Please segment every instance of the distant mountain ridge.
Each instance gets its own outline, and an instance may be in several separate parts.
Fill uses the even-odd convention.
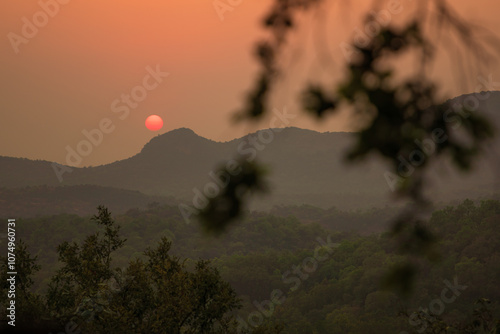
[[[51,186],[87,184],[141,191],[146,194],[164,195],[187,199],[192,198],[192,188],[201,187],[208,181],[208,173],[216,168],[223,161],[239,156],[251,158],[250,150],[254,147],[245,140],[253,136],[258,136],[261,131],[225,143],[215,142],[197,135],[190,129],[178,129],[154,138],[136,155],[130,158],[102,166],[82,168],[71,167],[72,172],[63,174],[63,182],[59,183],[50,162],[33,161],[21,159],[0,157],[0,169],[8,172],[0,175],[0,187],[12,188],[22,186],[47,185]],[[349,178],[339,178],[333,183],[317,178],[341,167],[341,151],[346,147],[350,137],[349,133],[323,133],[295,128],[287,128],[275,133],[274,141],[266,145],[262,144],[262,151],[255,149],[257,161],[261,161],[271,166],[273,172],[272,183],[277,191],[281,189],[293,196],[305,192],[323,194],[331,191],[327,187],[344,188],[348,185]],[[349,170],[345,170],[344,174],[352,174]],[[384,181],[380,179],[378,183],[382,186]],[[293,179],[293,183],[286,182]],[[365,179],[364,184],[370,181]]]
[[[63,183],[58,182],[51,162],[5,157],[0,157],[0,188],[15,188],[31,186],[63,186],[92,185],[138,191],[148,195],[172,196],[188,203],[193,197],[193,188],[201,188],[211,180],[208,176],[220,163],[237,156],[262,162],[270,166],[272,195],[261,198],[259,207],[268,208],[276,204],[310,204],[326,208],[334,206],[353,208],[388,204],[389,187],[383,175],[387,168],[379,161],[368,161],[361,164],[343,164],[343,153],[351,143],[352,134],[341,132],[329,132],[323,133],[297,128],[288,128],[275,130],[261,130],[243,137],[226,142],[216,142],[199,136],[190,129],[180,128],[158,136],[150,140],[139,153],[129,158],[101,166],[81,168],[71,167],[72,172],[63,174]],[[481,166],[477,172],[465,178],[461,176],[451,176],[448,182],[440,183],[435,193],[436,197],[458,195],[467,190],[469,195],[481,196],[493,191],[494,173],[490,167]],[[491,92],[491,97],[482,104],[494,115],[498,125],[498,112],[500,104],[500,92]],[[460,101],[468,96],[462,96],[450,101]],[[446,179],[438,174],[438,181]]]
[[[153,196],[149,196],[137,191],[112,188],[93,185],[57,186],[46,186],[45,185],[20,188],[0,189],[0,212],[9,215],[9,217],[22,218],[33,217],[41,215],[70,214],[76,214],[82,216],[94,214],[98,205],[104,204],[114,213],[124,213],[130,209],[141,208],[145,208],[154,203],[176,204],[175,200],[167,197]]]

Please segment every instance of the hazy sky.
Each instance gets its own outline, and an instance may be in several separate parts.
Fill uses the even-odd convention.
[[[244,95],[255,77],[257,66],[252,56],[252,46],[263,34],[259,22],[271,1],[245,0],[220,16],[214,8],[214,0],[99,0],[59,0],[23,1],[5,0],[0,3],[0,60],[0,155],[48,160],[65,163],[67,145],[74,149],[85,137],[82,131],[103,127],[109,132],[84,160],[81,166],[107,163],[134,155],[154,136],[181,127],[189,127],[200,135],[218,141],[229,140],[260,128],[268,128],[269,122],[264,121],[257,126],[231,124],[230,115],[242,105]],[[298,114],[295,92],[298,84],[314,76],[326,81],[330,73],[337,72],[344,59],[339,46],[342,41],[348,42],[357,28],[363,28],[358,15],[370,8],[370,0],[359,0],[344,8],[334,5],[324,12],[327,24],[323,24],[317,13],[304,18],[304,28],[296,31],[285,63],[289,70],[273,102],[274,107]],[[457,10],[471,21],[500,34],[500,3],[496,0],[451,0]],[[289,125],[323,131],[350,130],[349,122],[343,114],[321,125],[303,116],[295,118]],[[151,114],[160,115],[164,121],[164,128],[155,134],[144,127],[144,120]],[[436,69],[436,77],[448,84],[454,78],[447,76],[450,60],[443,59]],[[445,92],[451,95],[470,92],[478,83],[469,83],[468,87],[450,85]],[[491,64],[485,73],[474,73],[486,77],[490,75],[500,82],[499,64]],[[412,12],[412,1],[400,0],[404,10],[392,19],[397,20]],[[120,99],[132,93],[143,101],[136,103]],[[332,64],[318,63],[327,53],[336,61]],[[42,14],[42,3],[52,15]],[[40,27],[32,29],[34,20]],[[238,1],[220,0],[225,4]]]

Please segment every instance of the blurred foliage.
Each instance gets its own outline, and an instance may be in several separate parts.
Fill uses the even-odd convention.
[[[255,163],[249,162],[245,160],[240,160],[238,164],[239,171],[236,175],[230,176],[227,183],[217,195],[209,199],[207,204],[201,211],[198,216],[203,220],[203,225],[208,232],[219,234],[224,230],[228,222],[232,221],[240,217],[244,209],[244,205],[248,199],[248,197],[254,193],[263,192],[268,188],[264,180],[265,170],[260,166]],[[218,170],[225,173],[225,166]]]
[[[356,138],[356,142],[345,157],[351,161],[358,161],[371,155],[383,157],[388,163],[394,188],[399,197],[409,199],[415,204],[412,213],[415,217],[407,218],[407,212],[394,222],[393,234],[398,238],[404,238],[409,244],[401,249],[408,255],[424,255],[433,258],[437,255],[428,255],[433,238],[424,226],[420,225],[418,216],[429,204],[423,193],[426,171],[433,161],[443,161],[442,157],[450,159],[458,169],[467,170],[471,168],[474,159],[482,150],[488,140],[493,137],[493,129],[487,119],[476,110],[465,106],[456,107],[442,102],[442,97],[437,97],[438,86],[427,74],[427,65],[434,59],[441,43],[434,37],[445,25],[447,34],[455,33],[458,42],[480,62],[488,61],[491,57],[481,38],[476,36],[474,27],[460,18],[445,0],[422,1],[415,5],[415,12],[401,27],[392,22],[384,26],[379,24],[380,29],[361,46],[354,43],[350,46],[348,61],[345,66],[346,78],[330,88],[315,84],[304,90],[302,103],[305,111],[319,119],[335,113],[342,108],[352,110],[357,119],[364,123],[360,131],[353,134]],[[287,38],[296,26],[296,19],[300,14],[313,8],[320,9],[320,5],[327,1],[317,0],[275,0],[262,24],[270,36],[256,45],[256,57],[260,66],[260,73],[253,87],[248,94],[243,110],[235,115],[238,120],[260,120],[269,112],[269,98],[277,84],[279,76],[287,70],[280,66],[281,56],[287,46]],[[242,200],[232,201],[225,196],[224,201],[233,205],[219,206],[218,215],[210,214],[212,207],[221,200],[217,196],[209,200],[211,205],[200,213],[206,218],[205,223],[221,231],[231,223],[242,207]],[[401,282],[397,285],[408,293],[417,272],[409,259],[389,275],[388,282]],[[415,70],[401,79],[395,79],[398,75],[395,64],[409,54],[416,55]],[[423,153],[421,144],[432,139],[434,148]],[[409,225],[412,233],[400,236],[402,223]],[[367,26],[376,20],[372,11],[366,17],[365,22]],[[450,119],[462,119],[459,129]],[[429,31],[428,22],[441,22]],[[466,73],[466,69],[457,69],[462,73]],[[258,179],[256,171],[253,178]]]

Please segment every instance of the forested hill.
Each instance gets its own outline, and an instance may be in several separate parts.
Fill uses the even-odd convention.
[[[116,213],[123,213],[132,208],[144,208],[159,202],[173,204],[177,203],[173,198],[162,196],[146,195],[138,191],[113,188],[94,185],[85,185],[63,186],[62,187],[41,185],[39,186],[5,189],[0,188],[0,212],[7,214],[9,217],[24,218],[33,217],[42,215],[69,214],[76,214],[82,216],[93,214],[98,205],[105,203],[109,209]]]
[[[498,302],[500,297],[498,262],[500,258],[500,202],[490,200],[477,203],[468,200],[455,207],[447,207],[434,213],[426,223],[437,238],[434,248],[436,263],[418,261],[419,273],[411,299],[402,299],[396,294],[383,288],[384,277],[392,268],[403,260],[394,239],[385,233],[375,233],[364,236],[351,232],[340,232],[332,225],[327,229],[316,224],[321,217],[308,207],[291,209],[299,216],[309,219],[309,224],[300,223],[298,219],[290,215],[285,218],[263,213],[254,213],[239,223],[220,239],[205,238],[196,224],[186,224],[175,206],[158,205],[142,210],[133,210],[115,217],[121,228],[118,234],[127,239],[123,247],[113,254],[112,267],[132,268],[138,258],[145,259],[145,245],[156,245],[162,236],[173,242],[169,254],[187,259],[188,267],[193,267],[197,259],[211,259],[211,265],[218,269],[222,278],[234,289],[243,307],[234,314],[239,326],[252,330],[259,326],[280,324],[284,326],[284,333],[302,334],[317,333],[333,334],[398,333],[436,333],[435,328],[448,328],[449,333],[493,333],[494,331],[468,331],[481,326],[492,328],[500,315]],[[43,296],[53,274],[60,265],[57,261],[57,246],[65,241],[82,242],[85,236],[95,232],[99,227],[89,219],[71,215],[54,216],[19,220],[18,236],[25,241],[31,254],[39,256],[35,262],[41,265],[41,271],[32,273],[36,292]],[[127,322],[145,324],[147,317],[141,310],[142,294],[124,294],[134,300],[125,306],[137,311],[128,313],[108,312],[109,304],[99,304],[104,310],[94,322],[85,320],[85,313],[70,313],[81,326],[99,325],[99,319],[108,317],[117,324]],[[37,314],[54,314],[58,311],[49,303],[39,309],[34,302],[30,313],[24,312],[19,316],[38,323],[42,318]],[[190,301],[191,293],[180,293],[169,291],[176,302],[168,312],[161,315],[167,320],[173,311],[180,312]],[[380,212],[351,214],[351,220],[361,222],[358,227],[366,226],[370,222],[379,226]],[[279,303],[270,303],[276,290],[283,293]],[[342,213],[330,211],[330,216],[342,221]],[[126,291],[135,291],[140,287],[129,285]],[[279,333],[262,329],[254,333]],[[317,253],[317,246],[326,247],[321,254]],[[112,298],[110,303],[118,303],[120,298]]]

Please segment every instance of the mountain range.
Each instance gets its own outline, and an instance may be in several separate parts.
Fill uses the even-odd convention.
[[[71,172],[63,173],[61,183],[54,170],[55,163],[47,161],[36,161],[20,158],[0,157],[0,210],[11,214],[30,215],[61,212],[64,208],[75,213],[84,214],[97,202],[110,205],[118,211],[123,211],[128,207],[143,206],[150,202],[175,201],[190,204],[197,189],[202,191],[205,184],[215,181],[210,175],[217,167],[234,158],[253,159],[268,166],[271,192],[259,198],[254,204],[256,208],[269,209],[275,205],[290,205],[307,204],[325,208],[338,207],[345,209],[356,209],[391,204],[390,188],[384,175],[388,168],[383,161],[372,159],[355,164],[345,162],[343,158],[345,152],[352,142],[352,134],[344,132],[329,132],[321,133],[310,130],[295,128],[261,130],[243,137],[226,142],[216,142],[199,136],[190,129],[181,128],[155,137],[137,154],[127,159],[100,166],[79,168],[70,166]],[[498,190],[498,139],[490,145],[486,155],[477,161],[475,170],[467,175],[451,172],[451,167],[444,163],[436,165],[431,176],[433,186],[428,190],[435,201],[490,196]],[[491,92],[490,98],[481,102],[481,110],[485,110],[499,129],[500,92]],[[455,98],[451,103],[464,101],[468,95]]]

